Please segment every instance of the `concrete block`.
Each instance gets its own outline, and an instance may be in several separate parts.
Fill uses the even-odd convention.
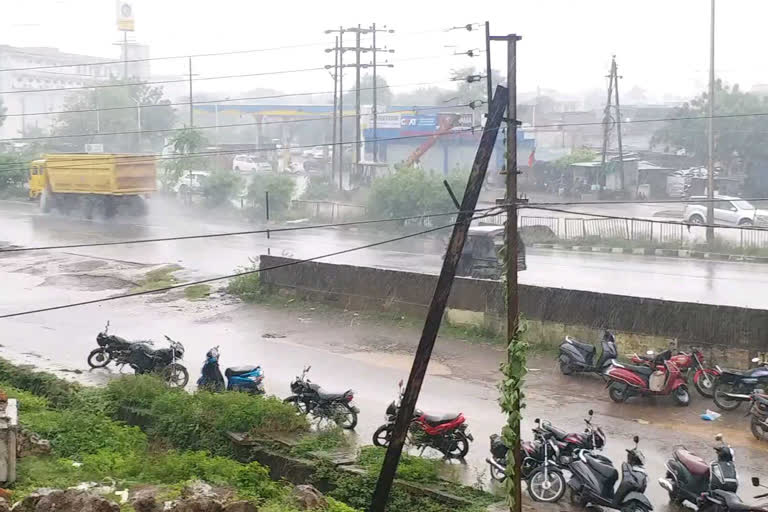
[[[618,247],[615,247],[611,248],[611,253],[619,254],[623,254],[625,250],[625,248]]]
[[[643,248],[635,248],[633,249],[632,250],[632,254],[641,255],[645,255],[645,249]]]

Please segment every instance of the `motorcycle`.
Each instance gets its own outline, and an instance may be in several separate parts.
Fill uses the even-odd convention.
[[[414,413],[408,431],[408,443],[423,451],[428,447],[438,450],[448,459],[463,459],[469,451],[469,443],[475,439],[468,431],[464,414],[428,415],[417,409]],[[404,392],[402,380],[399,384],[399,399],[390,403],[385,412],[386,423],[377,428],[373,435],[373,445],[381,447],[385,447],[389,445],[393,429],[397,418]]]
[[[715,491],[705,493],[701,496],[699,511],[702,512],[768,512],[768,506],[762,505],[755,505],[753,506],[744,504],[735,492],[730,492],[723,490],[713,490]],[[752,477],[752,483],[754,487],[761,487],[768,488],[760,484],[760,480],[756,477]],[[768,497],[768,493],[764,493],[753,497],[756,499],[760,499]]]
[[[354,398],[354,392],[350,389],[343,392],[329,392],[324,390],[318,385],[311,382],[306,376],[312,366],[306,366],[303,371],[290,385],[293,394],[284,400],[284,402],[293,404],[301,414],[309,414],[319,420],[328,420],[334,422],[343,429],[352,430],[357,426],[359,409],[351,403]]]
[[[718,367],[720,375],[715,385],[714,392],[714,402],[720,409],[728,411],[735,410],[744,402],[749,401],[749,394],[760,386],[765,390],[768,385],[768,360],[761,361],[758,357],[752,359],[752,363],[757,363],[760,365],[747,371],[729,370],[722,370]]]
[[[649,365],[634,365],[618,363],[615,359],[605,373],[608,379],[609,395],[614,402],[621,403],[634,395],[659,396],[672,395],[677,405],[688,406],[690,402],[690,395],[686,380],[675,363],[670,360],[671,351],[667,350],[656,356]],[[650,350],[649,355],[654,354]]]
[[[585,450],[580,451],[577,458],[569,464],[568,468],[572,474],[568,484],[572,504],[583,506],[589,504],[596,505],[625,512],[647,512],[654,509],[644,494],[647,486],[647,475],[644,469],[645,458],[638,446],[640,437],[634,436],[635,448],[627,450],[627,461],[622,464],[622,478],[617,489],[613,490],[619,475],[609,458]]]
[[[535,420],[537,427],[533,429],[534,441],[525,441],[521,443],[521,463],[522,477],[528,481],[531,474],[544,463],[546,455],[541,439],[543,432],[551,435],[554,449],[548,453],[552,457],[552,462],[558,466],[566,466],[579,450],[600,450],[605,446],[606,437],[601,427],[593,425],[592,418],[594,413],[591,409],[584,421],[587,425],[583,433],[569,433],[555,427],[548,421]],[[491,438],[491,450],[492,458],[485,460],[490,466],[492,479],[504,481],[507,462],[507,448],[499,436],[495,433]]]
[[[686,381],[691,371],[695,371],[692,378],[695,389],[702,395],[707,398],[712,398],[715,383],[720,372],[714,368],[710,368],[705,365],[705,360],[703,354],[699,348],[691,348],[691,353],[681,352],[671,356],[670,360],[674,362],[678,368],[686,374]],[[631,361],[634,365],[647,364],[654,359],[652,357],[633,354]]]
[[[602,353],[595,363],[596,347],[592,344],[579,341],[567,335],[559,348],[559,364],[561,372],[565,375],[570,375],[576,372],[585,372],[598,373],[602,374],[610,364],[611,360],[616,359],[618,356],[615,337],[611,332],[606,330],[603,335],[601,343],[602,347]]]
[[[238,391],[259,395],[263,395],[265,391],[263,382],[264,378],[264,372],[260,366],[252,366],[232,367],[225,369],[225,374],[227,378],[226,388],[224,378],[220,372],[219,363],[219,347],[217,346],[206,352],[206,359],[201,371],[201,376],[197,382],[198,388],[208,390],[213,392],[230,391]]]
[[[169,343],[169,348],[153,349],[149,344],[135,343],[131,346],[128,354],[115,362],[122,365],[127,364],[138,374],[145,374],[158,373],[169,386],[182,388],[186,386],[189,380],[189,375],[187,369],[176,361],[183,358],[185,349],[181,343],[173,340],[166,335],[166,339]]]
[[[750,395],[752,404],[748,413],[751,417],[750,424],[750,428],[752,433],[757,440],[768,440],[768,395],[761,389],[757,389]]]
[[[152,341],[144,341],[132,342],[118,336],[108,333],[110,322],[108,321],[103,331],[97,334],[96,340],[99,347],[91,351],[87,358],[87,362],[91,368],[103,368],[113,361],[117,364],[126,364],[124,361],[130,353],[131,347],[135,344],[152,344]]]
[[[735,493],[738,488],[738,480],[734,463],[734,454],[732,448],[723,442],[722,434],[718,434],[715,438],[719,444],[714,447],[717,456],[716,460],[708,464],[704,460],[683,447],[675,449],[673,457],[666,462],[666,477],[658,479],[659,485],[669,493],[670,501],[682,504],[686,501],[697,508],[703,494],[719,490]]]

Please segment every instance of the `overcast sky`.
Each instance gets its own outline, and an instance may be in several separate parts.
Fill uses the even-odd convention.
[[[562,0],[465,2],[423,0],[351,1],[289,0],[281,2],[245,0],[134,0],[137,41],[150,45],[153,57],[319,43],[315,46],[226,57],[198,58],[193,65],[200,77],[306,68],[332,63],[332,55],[323,53],[324,42],[333,40],[324,29],[375,22],[397,30],[379,39],[397,52],[389,58],[396,66],[381,72],[391,84],[433,83],[446,86],[452,69],[470,65],[484,65],[484,58],[455,57],[446,45],[457,45],[460,50],[484,46],[483,31],[441,31],[453,26],[489,20],[494,34],[518,33],[524,37],[518,48],[520,90],[532,91],[539,87],[577,96],[591,89],[603,89],[612,54],[616,53],[624,92],[637,86],[647,90],[651,101],[674,96],[688,97],[706,88],[709,46],[709,0]],[[0,22],[0,43],[22,46],[49,46],[76,53],[110,57],[119,56],[116,42],[122,39],[115,26],[115,3],[111,0],[6,0]],[[753,84],[768,83],[768,65],[764,56],[768,43],[768,0],[718,0],[716,66],[718,76],[749,89]],[[326,71],[198,83],[197,90],[236,96],[242,89],[272,87],[290,91],[329,90],[333,85]],[[186,72],[186,61],[157,61],[152,64],[153,72],[168,75]],[[494,68],[504,69],[504,44],[493,43]],[[344,86],[353,84],[350,69]]]

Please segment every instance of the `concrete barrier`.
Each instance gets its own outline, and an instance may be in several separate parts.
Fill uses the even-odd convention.
[[[707,346],[720,363],[744,366],[755,353],[768,352],[768,311],[755,309],[672,301],[568,289],[520,285],[520,308],[541,342],[558,343],[566,333],[592,340],[598,339],[600,330],[606,328],[625,334],[621,340],[624,351],[666,347],[670,342],[684,346]],[[414,314],[425,314],[437,280],[437,275],[316,262],[311,262],[267,271],[261,274],[262,283],[274,292],[287,293],[300,298],[335,304],[348,309],[382,309]],[[500,281],[456,278],[450,297],[448,319],[464,321],[498,332],[503,330],[505,316],[503,290]],[[262,268],[291,262],[290,258],[261,255]]]

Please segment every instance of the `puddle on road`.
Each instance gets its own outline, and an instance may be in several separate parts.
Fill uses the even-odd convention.
[[[76,274],[60,274],[46,277],[40,286],[51,286],[62,287],[70,289],[89,291],[114,290],[122,290],[131,287],[133,284],[129,281],[117,277],[102,275]]]
[[[399,353],[375,352],[355,352],[344,354],[344,356],[352,359],[361,361],[378,366],[408,371],[411,367],[413,363],[413,356],[409,354]],[[428,369],[428,375],[441,376],[450,376],[452,373],[449,367],[432,359],[429,364]]]

